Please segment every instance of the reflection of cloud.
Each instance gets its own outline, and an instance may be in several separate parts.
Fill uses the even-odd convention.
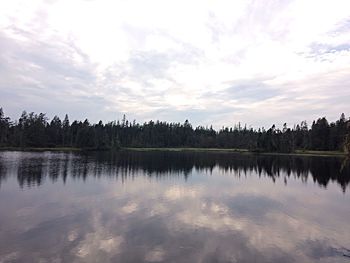
[[[185,210],[180,210],[176,215],[176,219],[180,221],[183,224],[185,224],[191,227],[201,228],[205,228],[209,229],[213,231],[234,230],[244,229],[247,224],[245,221],[239,220],[230,214],[228,207],[224,203],[214,202],[201,202],[200,205],[197,204],[198,200],[181,200],[183,201],[182,205],[190,207],[190,209],[186,209],[182,207]]]
[[[130,214],[136,211],[138,207],[138,204],[134,202],[131,202],[127,204],[121,208],[122,211],[127,214]]]
[[[58,184],[52,186],[49,180],[38,191],[23,189],[29,199],[24,202],[22,198],[12,198],[18,192],[2,191],[4,198],[0,200],[1,207],[8,207],[7,212],[0,215],[5,231],[1,231],[0,240],[1,245],[0,256],[3,261],[23,261],[30,257],[44,258],[51,262],[57,261],[78,262],[155,262],[172,260],[178,262],[307,262],[332,260],[337,262],[342,248],[348,246],[350,226],[346,220],[350,215],[348,195],[337,191],[336,182],[331,180],[327,189],[321,188],[316,184],[302,182],[294,170],[280,169],[274,185],[264,172],[259,179],[257,169],[252,169],[248,164],[244,170],[226,167],[222,164],[213,168],[209,174],[200,169],[190,169],[188,179],[183,181],[182,170],[176,170],[175,177],[169,170],[157,172],[157,177],[149,177],[147,170],[137,169],[133,162],[129,166],[136,169],[125,169],[125,178],[132,175],[133,180],[115,180],[111,173],[101,167],[101,176],[93,178],[96,159],[90,158],[84,187],[68,178],[66,185],[62,185],[59,194],[51,194],[52,187],[58,188]],[[64,160],[64,154],[50,154],[52,160]],[[20,153],[27,157],[32,156],[41,157],[39,153]],[[288,185],[284,187],[283,180],[289,171]],[[35,209],[26,209],[27,205],[35,203]],[[14,166],[13,158],[6,157]],[[39,198],[43,193],[47,198]],[[237,155],[224,155],[229,158]],[[160,176],[167,174],[160,181]],[[18,253],[14,249],[21,248]]]
[[[146,254],[145,259],[145,261],[152,262],[159,262],[163,261],[165,254],[164,248],[163,250],[162,247],[156,247],[154,248]]]
[[[164,194],[167,199],[173,201],[180,199],[187,198],[194,198],[198,197],[199,193],[199,189],[197,188],[189,188],[181,186],[174,186],[167,190],[166,190]]]
[[[120,247],[124,240],[121,235],[112,235],[110,229],[103,225],[101,217],[99,213],[92,214],[92,226],[94,231],[87,233],[79,242],[73,250],[73,251],[76,256],[84,259],[84,262],[97,262],[102,257],[109,261],[115,256],[121,252]]]
[[[0,263],[5,263],[14,262],[17,258],[19,253],[17,252],[13,252],[2,256],[1,260],[0,258]]]
[[[298,249],[302,250],[306,255],[313,259],[318,260],[329,257],[337,256],[342,256],[342,253],[340,249],[331,246],[331,245],[328,241],[324,240],[305,240],[305,241],[298,244]]]
[[[72,230],[72,232],[71,230],[68,234],[68,238],[67,236],[68,241],[72,242],[73,241],[77,239],[78,235],[77,231]]]
[[[121,244],[123,239],[119,236],[114,236],[113,238],[105,239],[106,240],[101,240],[99,248],[104,251],[108,253],[115,252],[113,253],[118,253],[118,249],[120,245]]]
[[[120,236],[106,237],[106,239],[102,236],[97,233],[88,233],[85,237],[80,243],[75,254],[79,257],[85,258],[89,262],[95,262],[96,258],[98,257],[98,253],[101,251],[108,253],[109,257],[117,254],[120,252],[119,248],[124,239]]]
[[[213,213],[220,214],[227,214],[228,210],[228,206],[227,208],[226,206],[222,204],[213,203],[210,205],[210,209]],[[205,202],[204,206],[208,205]]]
[[[152,204],[150,204],[149,212],[150,216],[154,216],[164,214],[169,212],[169,207],[164,204],[165,203],[160,203],[158,200],[156,203]]]
[[[279,210],[283,207],[282,204],[274,199],[264,196],[248,194],[240,194],[231,198],[227,201],[227,205],[230,209],[233,214],[237,216],[252,218],[260,218],[271,212],[275,213],[280,211]]]

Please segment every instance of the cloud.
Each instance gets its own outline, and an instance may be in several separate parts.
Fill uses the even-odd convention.
[[[56,114],[62,116],[67,112],[73,118],[83,119],[87,117],[93,121],[121,118],[123,113],[141,122],[158,118],[170,121],[190,120],[196,125],[207,125],[213,123],[215,127],[240,122],[255,126],[267,126],[282,123],[287,119],[293,124],[305,119],[309,121],[323,115],[333,119],[343,112],[350,114],[350,108],[346,101],[350,96],[348,88],[350,55],[349,2],[342,0],[328,2],[292,0],[288,1],[221,1],[214,3],[207,1],[182,1],[175,3],[153,0],[146,4],[140,1],[47,1],[37,0],[30,3],[20,0],[5,3],[0,12],[0,87],[1,97],[0,104],[12,118],[17,118],[23,109],[46,112],[51,117]]]
[[[94,85],[96,81],[94,66],[82,52],[70,42],[60,42],[54,43],[35,40],[35,36],[28,32],[21,37],[26,36],[21,42],[17,41],[5,34],[0,35],[1,46],[6,51],[1,54],[1,67],[3,75],[0,81],[0,85],[5,105],[5,109],[11,110],[22,109],[41,111],[46,110],[51,116],[55,114],[64,114],[64,111],[73,108],[75,116],[82,118],[84,115],[76,111],[80,107],[91,113],[88,107],[102,108],[107,101],[97,94]],[[18,34],[16,28],[10,30],[11,33]]]
[[[230,86],[218,92],[205,94],[204,96],[209,97],[215,97],[222,100],[233,100],[239,104],[248,103],[256,101],[261,101],[265,100],[269,98],[275,97],[281,93],[275,88],[274,89],[263,82],[265,81],[255,80],[236,80],[226,83]]]

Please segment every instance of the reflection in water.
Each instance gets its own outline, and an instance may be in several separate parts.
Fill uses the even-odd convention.
[[[94,153],[82,154],[60,153],[0,152],[0,262],[349,262],[350,249],[350,226],[348,222],[350,215],[348,188],[350,177],[349,164],[342,166],[342,158],[243,155],[219,153],[144,152]]]
[[[216,166],[224,172],[237,176],[246,176],[253,173],[259,176],[268,176],[274,181],[283,174],[286,185],[290,176],[294,177],[306,182],[309,176],[321,186],[327,187],[330,181],[336,181],[345,193],[350,180],[350,166],[347,162],[344,166],[343,158],[333,157],[312,157],[253,155],[252,156],[222,153],[158,152],[123,152],[113,153],[101,152],[81,155],[49,153],[8,153],[0,158],[0,183],[7,177],[6,168],[6,159],[15,156],[19,156],[17,166],[17,174],[18,182],[21,187],[28,186],[41,185],[46,176],[54,182],[61,178],[66,181],[68,174],[74,178],[80,178],[85,180],[87,176],[98,176],[120,177],[124,181],[128,176],[133,177],[141,171],[143,175],[160,177],[169,176],[182,176],[186,179],[193,170],[200,172],[212,172]]]

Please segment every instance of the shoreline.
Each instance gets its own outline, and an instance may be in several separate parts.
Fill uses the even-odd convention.
[[[271,152],[257,152],[251,151],[247,149],[221,148],[204,148],[182,147],[147,147],[149,148],[141,147],[140,148],[134,147],[125,147],[123,148],[117,149],[114,151],[125,151],[148,152],[154,151],[183,152],[197,152],[220,153],[237,153],[244,154],[267,155],[278,155],[301,156],[312,156],[335,157],[344,157],[347,155],[345,152],[335,151],[326,151],[304,150],[297,150],[294,152],[289,153]],[[108,151],[111,149],[89,149],[69,147],[11,147],[1,147],[0,151],[36,151],[43,152],[41,151],[70,152],[98,151]]]
[[[83,151],[83,149],[82,148],[68,147],[0,147],[0,151],[36,151],[40,152],[45,151],[66,151],[64,152],[73,151],[77,152],[79,151]]]
[[[277,152],[259,152],[251,151],[247,149],[217,148],[193,148],[189,147],[169,148],[138,148],[129,147],[125,148],[122,148],[122,150],[135,151],[143,152],[152,151],[162,151],[185,152],[205,152],[228,153],[235,153],[257,155],[279,155],[302,156],[312,156],[335,157],[344,157],[347,155],[345,152],[335,151],[326,151],[304,150],[297,150],[294,152],[289,153]]]

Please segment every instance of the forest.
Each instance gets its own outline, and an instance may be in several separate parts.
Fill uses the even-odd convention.
[[[268,129],[263,128],[253,129],[239,123],[231,127],[223,127],[219,130],[204,126],[193,127],[187,119],[182,123],[158,121],[151,121],[141,124],[134,121],[128,121],[124,114],[122,120],[105,123],[101,121],[95,124],[91,123],[86,119],[82,121],[75,120],[70,122],[68,115],[62,120],[56,115],[51,120],[43,113],[23,112],[18,120],[12,120],[4,115],[4,111],[0,107],[0,147],[36,148],[34,147],[71,147],[85,149],[105,150],[110,149],[119,149],[123,147],[185,147],[246,149],[258,152],[292,152],[296,150],[341,151],[350,152],[350,119],[341,114],[340,119],[330,123],[324,116],[316,120],[309,126],[305,120],[291,128],[284,124],[281,129],[273,125]]]

